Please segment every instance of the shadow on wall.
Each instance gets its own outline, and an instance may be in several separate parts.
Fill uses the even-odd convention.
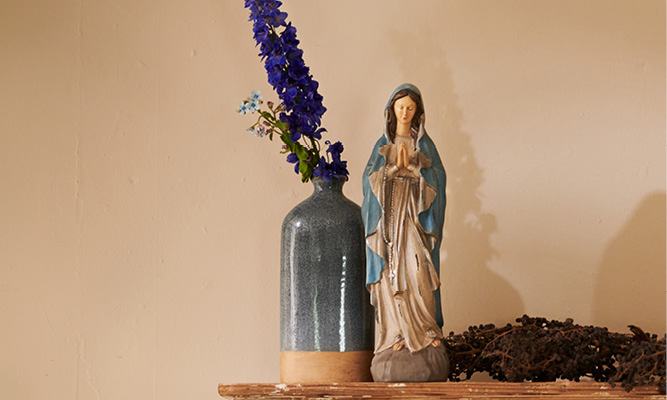
[[[524,314],[524,304],[517,291],[501,276],[490,270],[488,266],[498,255],[491,242],[491,237],[498,229],[495,215],[482,211],[482,205],[478,190],[483,180],[483,171],[476,161],[469,134],[461,130],[462,113],[458,106],[450,70],[436,32],[422,26],[417,31],[394,31],[385,37],[394,47],[395,53],[387,58],[396,60],[398,69],[403,73],[405,81],[416,84],[422,92],[433,104],[425,102],[426,128],[436,144],[447,173],[447,206],[443,242],[441,250],[441,291],[443,295],[444,333],[464,331],[470,325],[484,323],[505,324]],[[428,87],[420,87],[420,82],[414,81],[415,77],[427,77],[432,84]]]
[[[629,333],[627,325],[636,325],[648,332],[659,334],[665,334],[666,314],[666,210],[666,193],[655,193],[646,197],[640,204],[630,219],[615,238],[609,244],[603,256],[598,273],[593,300],[593,320],[596,325],[606,326],[612,331]]]

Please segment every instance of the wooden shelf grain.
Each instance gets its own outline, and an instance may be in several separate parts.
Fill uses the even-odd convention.
[[[368,399],[372,400],[389,399],[500,399],[505,400],[512,399],[567,400],[602,399],[612,400],[631,399],[666,399],[666,395],[661,395],[656,386],[638,387],[628,393],[619,385],[613,388],[609,384],[593,382],[550,382],[546,383],[466,382],[436,383],[342,383],[320,384],[219,384],[219,396],[230,399],[328,399],[333,400]]]

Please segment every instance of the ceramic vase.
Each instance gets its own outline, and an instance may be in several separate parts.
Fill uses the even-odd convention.
[[[373,313],[365,283],[365,245],[360,207],[344,196],[342,189],[345,181],[335,179],[330,182],[314,177],[312,195],[292,209],[285,218],[282,226],[281,253],[281,350],[280,360],[281,382],[286,383],[314,383],[371,381],[370,366],[373,347]]]

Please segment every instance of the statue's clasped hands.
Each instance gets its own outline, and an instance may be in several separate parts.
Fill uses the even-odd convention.
[[[406,144],[402,143],[399,148],[398,150],[397,159],[397,165],[399,169],[402,168],[409,168],[410,166],[408,148]]]

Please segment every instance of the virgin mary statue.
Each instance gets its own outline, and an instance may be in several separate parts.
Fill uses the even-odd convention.
[[[425,115],[421,92],[412,84],[403,84],[393,92],[385,109],[386,122],[384,132],[375,145],[363,175],[363,194],[362,215],[365,227],[367,264],[367,285],[375,312],[375,355],[372,369],[375,380],[392,381],[440,380],[448,367],[442,339],[442,314],[440,300],[439,255],[444,219],[446,173],[434,144],[424,128]],[[397,375],[392,371],[391,360],[399,356],[408,358],[425,351],[430,352],[425,363],[447,364],[425,367],[438,370],[436,380],[433,374]],[[437,358],[446,360],[432,361],[437,348]],[[400,364],[404,366],[408,360],[402,359]]]

